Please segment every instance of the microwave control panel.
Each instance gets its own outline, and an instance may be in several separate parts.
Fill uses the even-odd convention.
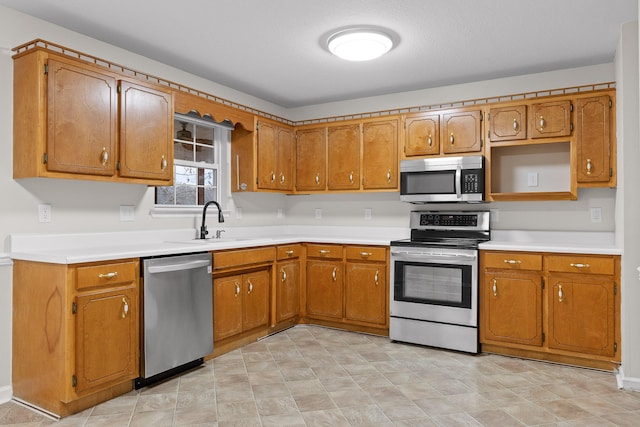
[[[484,188],[483,169],[472,169],[470,170],[462,170],[461,185],[462,186],[461,191],[462,194],[475,194],[484,192]]]

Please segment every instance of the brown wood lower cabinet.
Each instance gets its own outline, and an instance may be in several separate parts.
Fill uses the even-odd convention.
[[[13,376],[12,381],[14,397],[21,399],[59,416],[69,415],[133,389],[132,380],[139,375],[139,262],[136,258],[118,261],[73,265],[51,264],[18,260],[14,261],[13,318]]]
[[[308,244],[307,248],[306,287],[306,315],[310,322],[349,329],[381,334],[388,334],[388,252],[385,247],[348,245],[350,246]]]
[[[480,339],[483,351],[514,355],[611,370],[620,364],[620,301],[617,289],[620,276],[620,256],[596,255],[481,251],[480,321]]]
[[[302,245],[287,245],[277,247],[277,262],[275,286],[275,321],[271,326],[287,321],[296,321],[300,312],[300,258],[302,255]]]

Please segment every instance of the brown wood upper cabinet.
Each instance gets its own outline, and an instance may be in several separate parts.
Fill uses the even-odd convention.
[[[531,117],[529,123],[529,134],[531,138],[541,138],[562,137],[571,135],[573,128],[571,119],[573,108],[571,100],[567,99],[564,100],[552,101],[530,104]]]
[[[322,191],[326,190],[327,148],[327,131],[325,126],[317,128],[303,129],[296,131],[296,191]]]
[[[518,140],[526,139],[527,133],[527,105],[512,105],[514,106],[494,107],[489,108],[488,121],[489,130],[488,135],[491,142],[497,141]]]
[[[616,186],[616,181],[613,147],[612,142],[615,138],[613,132],[615,125],[612,119],[613,101],[609,94],[576,99],[576,130],[575,134],[578,154],[577,167],[577,175],[578,183],[582,186]]]
[[[294,133],[292,128],[271,122],[260,120],[257,123],[257,140],[258,160],[257,164],[258,174],[258,188],[271,190],[292,191],[294,187],[295,149]]]
[[[54,54],[42,49],[33,49],[14,57],[14,178],[44,177],[145,183],[151,185],[171,185],[173,175],[173,99],[171,91],[159,86],[121,76],[104,68],[81,60]]]
[[[482,111],[476,108],[456,108],[458,109],[442,110],[435,112],[408,114],[404,119],[404,158],[425,156],[482,152]]]
[[[360,141],[361,125],[358,123],[350,124],[329,126],[327,131],[328,161],[328,190],[356,190],[360,188],[360,166],[361,152]]]
[[[398,139],[399,119],[396,118],[387,120],[379,120],[363,123],[363,179],[362,186],[364,190],[373,189],[398,189]]]

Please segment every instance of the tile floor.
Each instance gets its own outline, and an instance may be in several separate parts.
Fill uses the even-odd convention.
[[[219,426],[468,426],[640,426],[640,393],[618,391],[614,374],[492,355],[469,355],[391,342],[386,338],[310,326],[298,326],[209,361],[205,366],[155,386],[135,391],[56,422],[12,402],[0,405],[0,425],[33,426]]]

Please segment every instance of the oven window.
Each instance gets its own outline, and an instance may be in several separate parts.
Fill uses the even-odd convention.
[[[458,265],[423,263],[414,263],[397,261],[395,265],[394,292],[394,300],[399,301],[467,308],[471,308],[471,265]]]
[[[401,174],[401,189],[403,195],[438,194],[455,194],[455,171],[440,171],[436,172],[406,172]]]

